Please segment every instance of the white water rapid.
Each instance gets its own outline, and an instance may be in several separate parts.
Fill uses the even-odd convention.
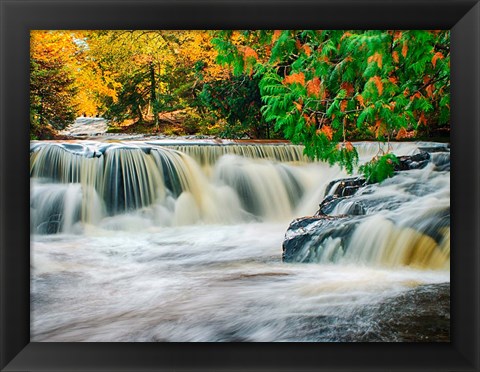
[[[282,244],[289,224],[294,218],[315,214],[331,180],[348,176],[344,171],[323,163],[306,161],[301,147],[287,144],[217,144],[212,142],[138,141],[111,142],[77,141],[56,142],[34,141],[31,145],[31,341],[366,341],[398,341],[397,333],[385,331],[378,323],[374,310],[386,301],[423,285],[450,282],[450,247],[449,232],[450,174],[449,167],[438,167],[449,162],[449,153],[432,151],[432,161],[425,168],[405,171],[379,185],[370,185],[361,197],[366,201],[366,219],[350,233],[350,246],[340,247],[334,238],[324,242],[323,256],[311,263],[282,263]],[[398,155],[414,154],[422,147],[445,147],[438,143],[393,143],[393,152]],[[377,153],[378,145],[373,143],[357,143],[362,163]],[[351,205],[347,199],[335,207],[334,214],[347,214]],[[421,224],[435,225],[436,218],[442,223],[438,238]]]

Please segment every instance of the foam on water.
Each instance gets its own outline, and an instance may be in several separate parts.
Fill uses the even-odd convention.
[[[215,149],[213,145],[192,149],[190,155],[176,147],[141,142],[109,143],[79,141],[62,144],[33,142],[31,160],[32,190],[31,204],[32,238],[32,298],[31,341],[342,341],[348,335],[366,333],[374,326],[376,320],[366,314],[359,316],[361,310],[423,284],[450,282],[449,266],[423,268],[385,264],[372,247],[385,245],[384,253],[401,255],[404,248],[400,243],[410,239],[419,245],[420,238],[402,231],[417,227],[449,206],[449,172],[434,170],[432,165],[417,171],[408,171],[366,191],[363,198],[381,197],[398,203],[399,207],[384,210],[372,202],[369,219],[355,231],[355,247],[339,262],[332,260],[338,241],[328,240],[322,261],[310,264],[281,263],[282,244],[287,227],[294,217],[314,214],[329,182],[346,174],[338,168],[319,163],[300,161],[297,147],[258,151],[248,148]],[[374,144],[359,144],[360,157],[367,158],[376,151]],[[400,155],[416,151],[418,144],[393,145]],[[346,212],[349,200],[337,205],[336,213]],[[394,236],[398,241],[396,246],[386,243]],[[291,150],[285,161],[280,161]]]

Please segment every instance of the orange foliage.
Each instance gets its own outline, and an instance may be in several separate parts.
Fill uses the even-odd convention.
[[[282,32],[282,30],[274,30],[274,32],[272,36],[272,44],[276,42],[280,36]]]
[[[392,58],[395,63],[398,63],[399,61],[399,56],[397,51],[393,51],[392,54]]]
[[[370,77],[370,81],[374,81],[373,82],[376,86],[377,90],[380,96],[383,92],[383,84],[380,77],[379,76],[375,76],[371,78]]]
[[[312,51],[310,47],[310,45],[309,47],[306,43],[302,48],[306,55],[309,56],[311,55]]]
[[[427,93],[427,96],[431,98],[433,98],[434,94],[434,90],[435,88],[433,84],[429,84],[431,85],[428,85],[425,89]]]
[[[317,130],[316,133],[319,134],[323,134],[330,140],[332,140],[333,136],[333,131],[331,127],[326,125],[325,124],[322,128]]]
[[[302,111],[302,109],[303,105],[301,103],[297,102],[293,102],[298,111]]]
[[[321,82],[319,78],[317,77],[316,77],[311,80],[308,81],[306,85],[307,93],[310,96],[319,97],[320,95],[320,90]]]
[[[418,91],[410,97],[411,102],[412,101],[416,98],[421,98],[422,96],[422,94]]]
[[[296,83],[300,84],[304,86],[305,84],[305,76],[303,72],[298,72],[300,73],[295,73],[288,76],[283,80],[284,84],[292,84]]]
[[[398,132],[396,138],[396,140],[401,140],[399,139],[407,138],[407,133],[406,129],[402,127]]]
[[[239,48],[239,50],[243,55],[244,60],[245,62],[248,58],[252,57],[256,60],[258,60],[258,54],[251,48],[247,46],[242,46],[244,47]]]
[[[423,112],[420,115],[418,122],[418,125],[422,124],[425,125],[427,124],[427,121]]]
[[[359,94],[355,97],[359,103],[362,107],[365,107],[364,100],[362,95]]]
[[[342,100],[342,102],[340,104],[340,110],[341,112],[345,112],[348,102],[347,100]]]
[[[402,31],[395,31],[393,39],[395,41],[401,38],[402,36]]]
[[[315,123],[315,119],[314,119],[313,115],[310,115],[310,116],[304,113],[303,116],[303,117],[305,120],[307,127],[309,127],[313,124]]]
[[[406,41],[404,41],[401,53],[404,58],[406,57],[408,50],[408,46]]]
[[[387,132],[386,124],[384,122],[379,119],[377,119],[375,125],[374,124],[375,135],[377,138],[383,135]]]
[[[391,83],[396,85],[398,82],[398,78],[394,76],[390,76],[392,77],[389,77],[389,80]]]
[[[382,55],[377,52],[375,53],[367,59],[367,61],[368,63],[375,62],[379,68],[380,70],[382,67]]]
[[[349,96],[353,94],[355,90],[353,85],[349,82],[342,82],[341,86],[341,90],[342,89],[346,90],[347,95],[349,95]]]
[[[443,59],[444,57],[442,53],[440,52],[438,52],[433,55],[435,56],[433,56],[431,61],[434,68],[436,67],[437,60],[439,59]]]

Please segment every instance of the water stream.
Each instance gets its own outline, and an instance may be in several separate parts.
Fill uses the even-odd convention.
[[[379,327],[374,311],[365,311],[420,285],[450,282],[450,247],[449,236],[450,171],[438,166],[449,162],[449,157],[443,152],[433,154],[433,162],[423,169],[405,171],[382,184],[370,186],[361,198],[375,200],[365,212],[369,217],[352,231],[350,247],[338,247],[333,238],[329,252],[342,250],[342,255],[324,253],[315,263],[282,263],[282,243],[289,224],[295,218],[315,213],[330,181],[347,175],[338,168],[304,159],[301,147],[282,143],[264,144],[215,143],[211,141],[128,141],[106,142],[84,141],[54,142],[33,141],[31,145],[31,311],[31,341],[295,341],[396,341],[396,335]],[[392,144],[397,155],[416,153],[419,147],[444,145],[424,143]],[[379,149],[374,143],[358,143],[361,160],[369,160]],[[349,200],[336,205],[335,215],[349,212]],[[437,226],[441,236],[435,237],[421,225]],[[405,255],[421,257],[416,260],[406,260]]]

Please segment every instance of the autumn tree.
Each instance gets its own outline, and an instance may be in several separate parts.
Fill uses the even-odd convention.
[[[120,122],[130,118],[144,123],[152,119],[157,126],[159,113],[177,110],[193,106],[198,93],[202,88],[202,83],[222,75],[227,70],[214,62],[216,53],[211,44],[208,34],[201,31],[126,30],[122,31],[90,31],[85,41],[88,45],[88,53],[91,67],[110,90],[99,93],[103,115],[108,118]]]
[[[404,137],[407,133],[428,128],[436,129],[449,126],[449,59],[449,31],[398,31],[284,30],[268,31],[218,31],[213,41],[219,53],[219,62],[230,65],[236,75],[248,73],[259,79],[259,85],[263,103],[262,112],[266,120],[275,124],[276,131],[282,131],[287,139],[305,145],[305,154],[310,157],[338,164],[352,172],[359,156],[350,141],[359,135],[386,142]],[[374,169],[375,164],[387,164],[385,175],[389,174],[396,158],[389,153],[388,143],[372,161],[369,169]]]
[[[76,118],[76,111],[74,99],[77,90],[75,85],[74,70],[74,57],[77,52],[77,46],[74,41],[74,35],[69,32],[32,31],[30,37],[30,109],[31,133],[34,138],[41,137],[47,132],[47,125],[57,129],[62,129]]]

